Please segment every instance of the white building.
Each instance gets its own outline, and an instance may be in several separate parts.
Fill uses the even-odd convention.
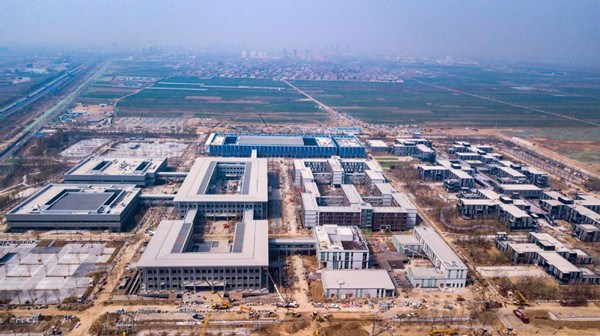
[[[65,182],[72,183],[120,183],[135,184],[136,186],[143,187],[153,184],[157,177],[157,173],[165,169],[167,165],[167,161],[166,157],[158,158],[113,157],[89,157],[67,172],[64,176]]]
[[[454,252],[436,232],[432,227],[416,227],[413,234],[419,244],[420,251],[429,258],[433,265],[431,268],[411,267],[408,268],[408,278],[412,285],[416,287],[435,287],[464,288],[466,283],[467,273],[467,267]]]
[[[326,299],[372,298],[377,298],[396,297],[395,287],[390,278],[387,270],[323,270],[321,276],[324,293]]]
[[[77,229],[122,231],[130,224],[134,214],[138,207],[140,191],[135,185],[129,185],[117,184],[113,185],[103,184],[48,184],[19,205],[7,213],[6,217],[9,228],[16,230],[70,230]]]
[[[372,152],[388,152],[390,147],[384,141],[380,140],[367,140],[366,143],[367,148]]]
[[[340,269],[364,269],[368,268],[369,254],[369,249],[366,241],[358,227],[354,226],[350,227],[345,227],[334,225],[322,225],[314,228],[314,234],[317,241],[317,249],[316,253],[319,267],[333,270]]]
[[[155,234],[146,248],[137,265],[141,269],[142,275],[143,290],[148,293],[171,291],[219,289],[234,289],[256,291],[263,291],[267,286],[265,271],[269,267],[268,242],[268,224],[266,220],[254,220],[252,210],[248,210],[244,213],[243,220],[237,223],[235,229],[231,243],[226,240],[220,241],[216,240],[210,241],[198,240],[194,238],[194,230],[197,211],[193,210],[187,213],[183,220],[163,220],[158,227]]]
[[[236,218],[246,210],[250,209],[254,210],[254,218],[259,219],[267,218],[268,200],[267,158],[235,158],[203,157],[196,160],[174,199],[175,206],[178,208],[180,219],[190,210],[197,210],[206,217],[213,218]]]

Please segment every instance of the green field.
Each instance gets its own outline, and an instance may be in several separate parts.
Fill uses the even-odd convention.
[[[278,123],[295,122],[309,122],[318,123],[325,119],[325,114],[320,111],[314,103],[306,101],[305,97],[283,83],[266,79],[222,78],[201,79],[197,77],[187,77],[177,76],[163,80],[148,88],[125,98],[118,103],[119,114],[126,113],[148,112],[154,115],[163,113],[167,116],[175,112],[203,118],[234,119],[238,122],[262,122],[258,113],[268,122]]]
[[[158,60],[118,60],[112,62],[110,68],[104,73],[108,76],[127,76],[150,77],[160,77],[165,78],[177,74],[182,70],[166,61]]]
[[[482,69],[478,67],[434,67],[423,69],[424,75],[414,77],[424,85],[408,77],[402,83],[372,82],[324,81],[295,81],[294,84],[325,104],[338,110],[368,122],[394,124],[424,123],[435,124],[447,124],[459,126],[502,127],[542,126],[547,127],[586,126],[579,122],[541,113],[427,85],[435,85],[467,93],[577,118],[593,122],[600,122],[600,80],[597,76],[586,74],[547,73],[542,71],[527,71],[519,72]]]

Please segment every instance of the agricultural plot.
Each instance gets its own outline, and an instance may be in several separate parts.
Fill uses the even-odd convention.
[[[590,127],[586,128],[578,127],[576,128],[528,128],[520,130],[504,131],[503,132],[510,135],[520,137],[533,142],[538,145],[548,149],[554,151],[571,159],[585,164],[594,170],[600,172],[600,127]]]
[[[228,120],[234,119],[238,122],[261,123],[262,121],[274,123],[318,123],[326,120],[326,115],[318,109],[316,105],[294,90],[283,83],[267,79],[221,78],[201,79],[194,77],[179,77],[170,78],[159,82],[154,85],[127,97],[118,102],[118,116],[182,117],[182,116]]]
[[[114,99],[117,99],[137,91],[137,89],[133,88],[127,88],[115,86],[107,85],[103,85],[95,83],[86,90],[82,96],[79,101],[86,104],[103,104],[101,103],[111,104]]]
[[[549,127],[586,126],[579,122],[510,105],[515,104],[594,122],[600,122],[600,80],[589,75],[546,73],[540,71],[504,72],[471,67],[436,67],[421,72],[427,74],[414,78],[406,78],[403,83],[373,82],[313,81],[295,81],[294,84],[325,104],[338,110],[368,122],[394,124],[422,123],[437,124],[448,124],[457,126],[500,127]]]

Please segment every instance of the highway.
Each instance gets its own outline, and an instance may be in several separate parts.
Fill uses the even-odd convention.
[[[0,154],[0,164],[9,158],[23,145],[34,136],[34,134],[47,124],[50,120],[73,104],[75,101],[84,91],[92,83],[107,69],[110,63],[107,62],[97,71],[82,82],[71,92],[57,102],[42,114],[33,120],[22,130],[22,134],[6,147]],[[40,98],[37,94],[32,97],[33,101],[28,100],[27,104],[30,104]],[[44,92],[50,91],[50,88],[46,88]]]

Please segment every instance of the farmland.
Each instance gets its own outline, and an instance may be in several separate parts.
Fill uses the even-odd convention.
[[[505,130],[504,133],[523,138],[547,149],[554,151],[571,159],[586,165],[588,168],[600,173],[600,128],[583,128],[579,127],[577,128],[554,128],[550,129],[544,128],[528,128],[520,130]]]
[[[600,122],[600,79],[591,74],[545,72],[540,70],[510,70],[484,69],[477,67],[426,67],[413,70],[402,82],[303,81],[293,81],[294,84],[325,104],[340,111],[368,122],[392,124],[422,123],[441,125],[492,127],[499,126],[504,127],[527,126],[550,127],[586,126],[581,122],[510,105],[514,104],[593,122]]]
[[[207,79],[201,79],[197,77],[188,77],[178,76],[163,80],[135,94],[126,97],[120,101],[117,106],[119,116],[127,116],[145,114],[169,116],[186,116],[202,118],[231,119],[235,118],[236,122],[261,122],[261,116],[268,122],[276,123],[297,122],[309,122],[316,123],[324,119],[325,115],[311,102],[284,83],[266,79],[211,78]]]

